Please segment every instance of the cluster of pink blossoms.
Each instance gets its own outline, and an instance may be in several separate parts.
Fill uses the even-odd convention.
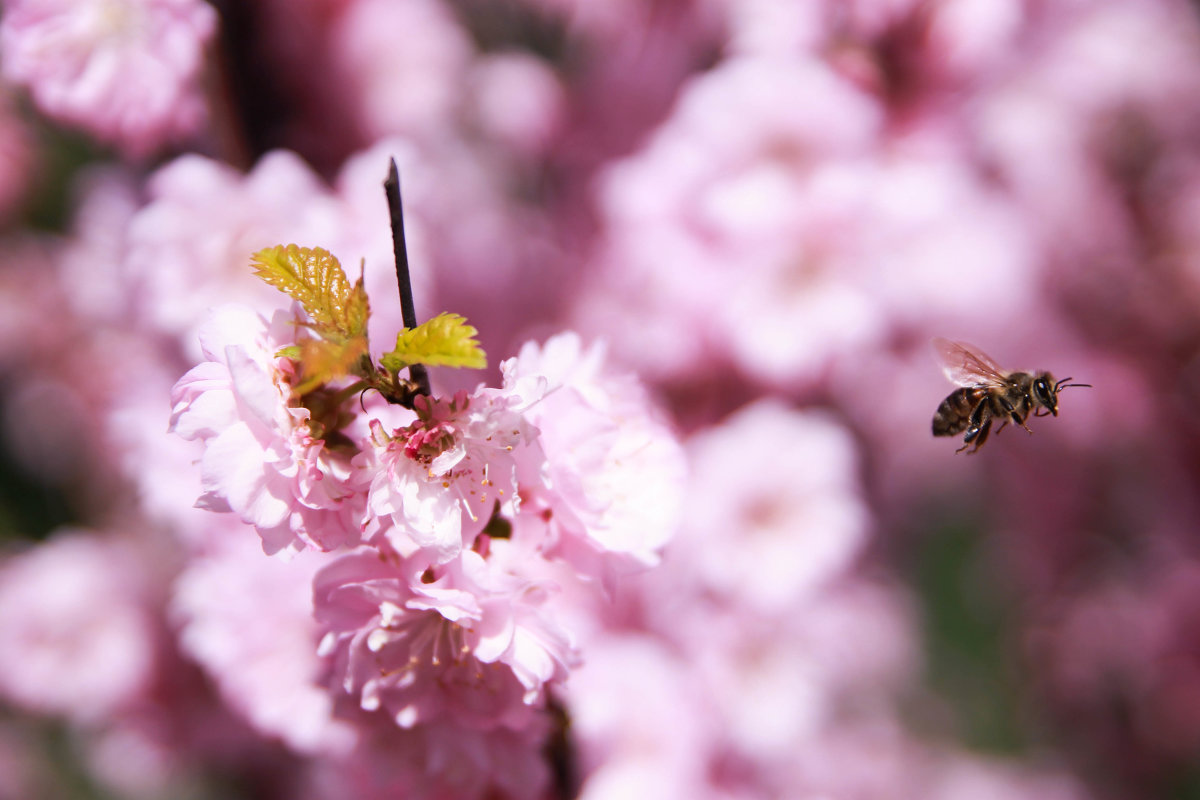
[[[611,587],[617,575],[651,565],[674,530],[683,490],[683,453],[670,431],[656,419],[641,389],[631,379],[605,375],[602,349],[585,346],[575,334],[560,334],[541,346],[530,344],[502,366],[502,387],[459,391],[449,398],[417,394],[412,409],[388,403],[374,392],[320,390],[295,400],[296,362],[279,353],[296,338],[298,318],[280,310],[268,321],[247,307],[217,309],[200,335],[205,360],[182,377],[172,391],[174,433],[203,442],[201,508],[234,514],[257,531],[269,555],[318,550],[322,564],[312,579],[313,610],[333,704],[348,697],[363,712],[383,711],[401,729],[435,726],[477,731],[531,732],[534,743],[544,735],[544,722],[536,721],[549,693],[580,660],[575,633],[563,618],[560,597]]]

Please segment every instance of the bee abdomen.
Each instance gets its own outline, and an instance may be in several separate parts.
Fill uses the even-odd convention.
[[[932,430],[934,436],[951,436],[961,433],[967,429],[971,415],[979,399],[975,388],[965,387],[956,390],[943,400],[933,417]]]

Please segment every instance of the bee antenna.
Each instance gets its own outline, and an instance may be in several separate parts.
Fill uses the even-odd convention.
[[[1077,383],[1068,383],[1068,381],[1073,380],[1069,377],[1056,381],[1055,388],[1055,392],[1059,391],[1063,388],[1072,387],[1079,387],[1094,388],[1091,384]]]

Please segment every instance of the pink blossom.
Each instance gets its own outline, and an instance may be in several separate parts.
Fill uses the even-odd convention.
[[[299,800],[339,800],[348,797],[364,800],[390,800],[400,797],[416,800],[533,800],[546,797],[551,777],[545,755],[548,721],[540,717],[520,731],[507,728],[480,730],[465,728],[448,721],[400,729],[385,718],[360,712],[357,722],[368,734],[359,747],[345,757],[316,759],[309,763]]]
[[[611,590],[615,574],[656,565],[661,549],[675,533],[682,505],[685,466],[681,447],[634,376],[615,373],[607,366],[604,346],[597,343],[586,347],[577,334],[565,333],[554,336],[541,345],[530,342],[502,366],[505,389],[520,394],[530,381],[544,381],[544,397],[529,406],[525,417],[538,428],[545,461],[539,472],[522,480],[523,513],[517,524],[547,541],[541,545],[549,555],[563,557],[583,574],[604,579]]]
[[[907,800],[968,798],[986,800],[1085,800],[1090,796],[1075,778],[1051,768],[1038,769],[1028,762],[983,758],[959,749],[922,742],[894,721],[879,719],[841,724],[806,747],[796,748],[785,761],[777,762],[769,773],[760,775],[760,791],[766,794],[803,791],[814,797],[853,797],[868,800]]]
[[[603,4],[581,0],[522,0],[536,19],[545,19],[561,27],[570,59],[558,67],[570,85],[568,136],[553,155],[566,157],[573,167],[587,170],[573,178],[585,183],[602,161],[629,151],[659,123],[682,85],[710,55],[722,49],[722,33],[705,0],[684,0],[666,5],[644,0],[615,0]]]
[[[789,391],[812,385],[839,363],[882,347],[890,330],[933,324],[985,304],[999,316],[1021,312],[1038,298],[1036,237],[1030,220],[1007,194],[980,177],[955,119],[932,112],[914,119],[901,133],[884,128],[886,107],[812,56],[734,58],[691,82],[672,115],[640,151],[610,168],[601,187],[605,221],[595,280],[579,302],[580,325],[610,335],[619,356],[661,378],[685,382],[726,361],[766,385]],[[768,98],[796,90],[803,100],[782,110]],[[979,267],[974,281],[957,278],[967,260]],[[825,123],[830,108],[836,108],[837,134]],[[729,125],[730,107],[745,124]],[[774,81],[786,82],[774,94],[768,88]]]
[[[0,561],[0,602],[11,612],[0,615],[0,693],[12,704],[39,713],[62,715],[75,722],[98,723],[134,701],[147,691],[155,665],[156,631],[146,602],[145,567],[126,544],[82,531],[65,529],[35,548]]]
[[[1196,90],[1200,60],[1195,50],[1200,41],[1200,28],[1187,5],[1155,1],[1130,4],[1087,4],[1074,9],[1055,8],[1045,25],[1056,33],[1038,42],[1041,46],[1025,66],[1038,77],[1039,88],[1069,102],[1072,113],[1101,114],[1127,104],[1152,117],[1167,131],[1195,116],[1192,110],[1178,108],[1178,100]],[[1139,50],[1146,55],[1141,59],[1131,55]]]
[[[759,618],[692,592],[675,610],[675,620],[691,612],[695,626],[670,642],[653,633],[601,631],[587,641],[588,662],[573,673],[568,698],[584,781],[581,797],[596,800],[631,796],[650,786],[657,796],[703,798],[808,796],[878,799],[976,796],[1003,798],[1036,797],[1077,800],[1085,796],[1072,778],[1052,770],[1035,771],[1018,762],[989,762],[952,748],[931,745],[908,733],[895,717],[895,696],[908,690],[916,674],[912,626],[897,593],[851,578],[831,590],[793,606],[787,618]],[[902,654],[874,652],[879,644],[886,651],[898,645]]]
[[[1114,573],[1045,607],[1029,634],[1026,648],[1044,667],[1038,672],[1059,712],[1073,719],[1098,721],[1108,714],[1108,705],[1115,701],[1130,707],[1127,724],[1139,741],[1140,758],[1151,761],[1163,757],[1187,760],[1200,742],[1200,661],[1195,620],[1200,610],[1200,564],[1193,558],[1172,554],[1160,563],[1145,563],[1126,567],[1130,575],[1119,578]],[[1088,739],[1121,734],[1102,725],[1092,732]],[[1105,745],[1106,751],[1120,747],[1123,738]]]
[[[533,707],[543,701],[545,685],[562,679],[575,658],[569,637],[542,613],[550,587],[490,567],[484,557],[473,551],[463,551],[457,560],[439,567],[426,558],[402,558],[386,552],[363,550],[339,558],[316,575],[314,589],[316,616],[327,631],[319,652],[330,657],[335,688],[354,696],[365,711],[384,709],[401,728],[446,719],[468,728],[486,730],[500,726],[519,729],[528,724]]]
[[[361,123],[371,139],[402,133],[422,141],[443,136],[464,100],[463,85],[467,68],[475,47],[448,4],[440,0],[417,0],[400,4],[382,0],[362,0],[348,5],[330,33],[331,62],[343,79],[338,89],[355,97],[352,109],[361,116]],[[396,47],[392,32],[406,30],[406,47]]]
[[[1077,779],[1063,772],[999,759],[973,758],[965,754],[952,754],[942,762],[930,790],[925,796],[933,800],[958,800],[963,797],[978,800],[1086,800],[1090,795]]]
[[[233,511],[257,529],[267,554],[311,545],[325,551],[356,542],[365,493],[355,487],[356,474],[346,456],[312,435],[310,410],[291,401],[292,361],[276,356],[280,349],[294,342],[296,330],[293,316],[278,311],[270,323],[247,309],[230,305],[216,312],[201,338],[207,360],[189,371],[172,389],[171,430],[184,438],[201,440],[205,445],[201,465],[204,492],[197,504],[214,511]]]
[[[978,316],[966,310],[987,306],[999,318],[1023,313],[1039,302],[1036,241],[1029,216],[1005,194],[983,182],[961,152],[963,144],[957,134],[942,127],[947,121],[931,116],[927,126],[892,144],[893,152],[873,170],[855,212],[861,219],[856,227],[857,251],[853,253],[854,283],[871,290],[896,326],[930,325],[932,320]],[[969,262],[977,273],[973,281],[961,281],[962,264]]]
[[[189,550],[203,551],[212,545],[214,531],[238,528],[229,535],[245,536],[248,532],[242,522],[231,518],[232,526],[215,522],[211,513],[195,507],[195,501],[203,491],[201,476],[196,468],[197,446],[177,436],[163,435],[169,426],[171,408],[164,400],[180,377],[181,369],[177,361],[164,359],[160,350],[144,337],[130,334],[114,338],[111,344],[123,354],[118,390],[109,392],[110,398],[103,413],[104,453],[121,477],[136,493],[137,508],[144,518],[167,530]]]
[[[1018,4],[1009,3],[1004,0],[968,0],[964,2],[943,5],[931,11],[928,34],[927,58],[934,60],[960,75],[986,80],[1012,66],[1014,61],[1020,58],[1021,48],[1020,35],[1029,22],[1030,11]],[[925,9],[917,7],[915,15],[926,13]]]
[[[811,50],[821,44],[828,27],[829,4],[820,2],[806,3],[779,3],[772,0],[714,0],[713,4],[721,13],[728,31],[728,47],[734,55],[788,55],[800,50]]]
[[[1125,4],[1092,3],[1049,7],[1011,69],[995,76],[991,86],[979,93],[967,118],[984,159],[997,168],[1029,214],[1050,253],[1072,252],[1064,264],[1093,264],[1093,258],[1110,265],[1120,253],[1120,270],[1134,269],[1143,257],[1123,197],[1122,175],[1132,159],[1164,159],[1155,184],[1187,159],[1197,115],[1188,100],[1200,90],[1200,28],[1187,5],[1169,1]],[[1115,273],[1106,282],[1124,283]],[[1169,209],[1170,203],[1150,201]]]
[[[307,209],[327,200],[315,175],[290,152],[265,155],[247,176],[226,165],[192,154],[175,159],[149,177],[145,190],[150,200],[131,219],[125,233],[127,250],[120,265],[129,273],[124,282],[135,289],[132,315],[139,327],[183,340],[190,346],[189,355],[196,356],[194,340],[210,309],[225,303],[242,302],[264,310],[287,307],[284,296],[254,277],[249,267],[250,254],[264,247],[294,241],[282,219],[287,215],[298,221],[308,215],[298,214],[297,199]]]
[[[3,72],[9,81],[29,88],[37,105],[49,115],[81,127],[135,157],[147,156],[165,143],[197,132],[206,114],[197,86],[204,61],[204,52],[215,32],[217,17],[210,5],[192,0],[6,0],[0,30],[0,50],[4,51]]]
[[[688,443],[693,475],[689,488],[685,525],[690,545],[676,556],[686,561],[692,578],[733,601],[761,611],[783,612],[846,571],[865,543],[871,521],[858,484],[858,456],[848,431],[826,416],[795,411],[769,399],[745,407],[719,425],[696,434]]]
[[[868,193],[873,170],[869,155],[881,132],[881,109],[875,101],[820,62],[803,59],[736,58],[689,82],[670,118],[640,151],[609,168],[600,187],[606,225],[595,286],[580,294],[581,324],[611,336],[616,353],[637,367],[672,379],[706,369],[723,358],[743,361],[752,372],[786,384],[812,377],[836,353],[877,340],[885,318],[867,287],[848,278],[843,267],[856,251],[857,212]],[[779,104],[780,95],[800,97],[799,102]],[[614,317],[638,322],[613,325]]]
[[[333,717],[333,698],[320,681],[322,667],[316,651],[320,634],[312,612],[312,578],[329,557],[308,549],[289,561],[269,558],[247,538],[230,536],[201,556],[191,558],[175,583],[171,611],[178,625],[180,648],[203,666],[227,704],[263,734],[281,739],[297,752],[327,756],[346,752],[356,739],[350,725]]]
[[[516,469],[518,457],[539,460],[535,429],[516,409],[517,404],[529,401],[482,387],[470,396],[462,390],[449,400],[419,397],[416,402],[417,421],[386,434],[380,422],[373,421],[372,449],[359,465],[374,473],[369,490],[368,508],[384,522],[383,531],[397,550],[408,554],[414,547],[424,549],[440,564],[455,558],[463,548],[468,548],[495,513],[515,517],[518,501]]]
[[[913,642],[915,627],[901,591],[852,576],[795,605],[789,613],[779,610],[761,618],[748,619],[735,609],[725,613],[719,604],[705,605],[709,622],[704,628],[699,613],[678,634],[693,641],[704,629],[712,639],[699,646],[688,646],[689,662],[708,693],[711,711],[720,722],[720,746],[753,757],[767,774],[787,762],[796,750],[812,746],[843,723],[843,704],[851,697],[859,716],[888,717],[895,696],[909,688],[918,674],[918,658]],[[857,632],[855,637],[845,638],[846,629]]]
[[[122,230],[122,259],[113,265],[121,276],[127,321],[146,331],[180,341],[188,358],[200,359],[195,337],[211,308],[231,302],[242,303],[264,311],[288,307],[285,296],[256,278],[249,267],[250,255],[262,248],[287,243],[322,246],[340,258],[348,275],[356,275],[361,260],[365,259],[364,281],[371,298],[396,297],[391,238],[380,183],[390,156],[396,156],[407,179],[414,154],[410,145],[393,139],[346,161],[333,190],[295,153],[276,150],[265,155],[245,174],[217,161],[192,154],[175,159],[151,175],[144,186],[148,199]],[[401,326],[398,303],[376,302],[369,325],[372,341],[387,342]],[[405,216],[411,259],[418,265],[426,258],[422,207],[407,196],[415,208]],[[416,269],[414,294],[424,302],[432,302],[428,271]],[[85,207],[105,204],[105,198],[88,196],[84,209],[90,214],[103,214]]]
[[[612,800],[636,796],[704,798],[711,744],[720,721],[712,714],[705,687],[688,667],[686,657],[660,639],[649,635],[631,634],[598,637],[588,642],[588,661],[571,677],[570,708],[573,733],[579,749],[580,768],[584,782],[580,800]]]
[[[481,57],[473,66],[470,76],[474,113],[480,127],[494,139],[514,152],[526,156],[545,155],[565,125],[565,89],[545,62],[525,54],[509,53]]]
[[[91,168],[79,177],[76,187],[76,205],[71,234],[58,260],[62,289],[77,316],[107,327],[128,322],[133,305],[129,290],[132,277],[127,264],[129,237],[128,228],[140,205],[139,188],[131,170],[114,167]]]
[[[877,799],[981,796],[1001,798],[1038,797],[1079,800],[1084,796],[1074,780],[1052,770],[1035,771],[1017,762],[988,762],[957,750],[928,744],[908,733],[895,717],[895,696],[908,690],[916,676],[912,622],[898,593],[853,577],[799,602],[775,618],[747,614],[721,599],[687,591],[686,601],[662,612],[666,624],[684,624],[676,640],[645,632],[599,631],[585,643],[589,661],[573,673],[568,698],[584,781],[581,797],[591,800],[626,797],[651,787],[658,796],[702,798],[809,796]],[[657,603],[685,590],[676,585],[665,588]]]
[[[902,84],[902,92],[919,104],[937,100],[942,77],[950,76],[991,78],[1019,52],[1019,36],[1033,14],[1024,4],[993,0],[964,0],[942,4],[926,4],[912,0],[852,0],[848,2],[777,3],[770,0],[713,0],[730,29],[730,50],[736,54],[781,56],[805,53],[828,59],[848,75],[863,78],[882,94],[888,93],[888,84]],[[890,59],[896,50],[905,53],[902,63]]]

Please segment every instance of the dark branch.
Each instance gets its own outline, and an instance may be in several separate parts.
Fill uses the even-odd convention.
[[[402,204],[397,166],[393,157],[389,164],[388,176],[384,183],[389,208],[390,222],[393,240],[397,279],[399,288],[403,323],[406,328],[415,328],[417,324],[410,275],[405,235]],[[428,373],[424,365],[417,364],[409,367],[409,376],[417,386],[417,394],[431,395],[431,389]]]

